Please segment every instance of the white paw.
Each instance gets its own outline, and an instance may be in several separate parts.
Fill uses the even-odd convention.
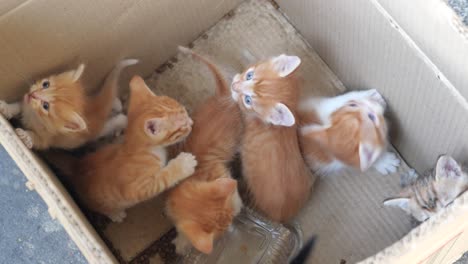
[[[16,128],[15,131],[17,135],[22,141],[25,145],[27,147],[30,149],[32,149],[33,145],[33,141],[31,136],[30,136],[28,132],[20,128]]]
[[[9,104],[4,101],[0,100],[0,114],[1,114],[8,120],[12,118],[14,114],[10,110]]]
[[[182,152],[176,158],[177,161],[180,165],[182,169],[182,174],[187,177],[193,174],[197,165],[197,161],[194,155],[190,153]]]
[[[128,119],[126,115],[122,114],[120,114],[113,118],[114,122],[114,126],[115,134],[121,134],[122,131],[126,128],[128,123]]]
[[[389,175],[387,174],[395,173],[400,164],[400,160],[396,154],[391,152],[384,152],[380,158],[375,162],[374,167],[378,172],[384,175]]]
[[[122,112],[122,108],[123,109],[121,100],[119,98],[115,98],[113,102],[112,108],[112,112],[117,113],[118,113]]]
[[[113,222],[117,222],[119,223],[123,221],[126,216],[127,216],[125,211],[121,211],[119,212],[113,213],[108,215],[108,216]]]

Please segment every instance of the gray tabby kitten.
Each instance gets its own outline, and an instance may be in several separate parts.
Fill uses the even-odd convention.
[[[452,157],[445,155],[438,158],[435,170],[432,170],[429,175],[418,178],[411,184],[403,189],[399,196],[400,197],[390,198],[384,201],[384,206],[398,207],[402,209],[407,213],[411,215],[417,220],[423,222],[438,212],[452,202],[460,195],[468,189],[468,174]]]

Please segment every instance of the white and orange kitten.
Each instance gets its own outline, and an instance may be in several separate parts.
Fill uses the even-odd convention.
[[[454,201],[459,195],[468,190],[468,174],[454,159],[449,156],[445,155],[438,159],[435,170],[430,171],[427,176],[418,177],[414,182],[403,189],[398,197],[390,198],[383,202],[385,206],[400,208],[420,222],[424,221],[436,214],[442,209]]]
[[[95,96],[89,96],[80,80],[85,68],[85,64],[80,64],[77,69],[50,76],[36,81],[30,88],[29,92],[24,95],[23,101],[9,104],[0,100],[0,113],[8,119],[21,115],[22,128],[17,128],[16,133],[23,141],[27,147],[41,150],[53,147],[57,148],[70,149],[76,148],[88,142],[124,129],[127,123],[126,115],[121,114],[109,119],[111,112],[113,108],[122,108],[117,98],[118,80],[121,70],[128,66],[136,64],[139,60],[127,59],[119,62],[108,76],[101,90]]]
[[[393,153],[387,151],[387,126],[384,114],[386,103],[382,96],[374,89],[363,91],[353,91],[335,97],[325,98],[314,98],[302,101],[299,112],[301,125],[299,136],[304,157],[310,168],[321,175],[331,174],[346,167],[352,167],[364,171],[373,167],[383,174],[395,173],[401,160]]]

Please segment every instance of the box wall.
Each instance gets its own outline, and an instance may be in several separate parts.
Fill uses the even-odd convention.
[[[336,0],[325,1],[313,0],[279,0],[279,4],[291,21],[299,30],[328,65],[349,89],[364,89],[377,88],[389,102],[392,132],[392,142],[409,163],[420,171],[431,168],[439,154],[448,153],[460,160],[468,160],[467,126],[468,122],[468,104],[460,93],[379,4],[373,0],[342,1]]]
[[[89,0],[77,1],[43,0],[25,1],[7,0],[0,5],[0,54],[2,61],[0,68],[0,98],[9,101],[20,99],[31,81],[45,75],[74,67],[82,61],[88,64],[84,77],[91,87],[95,87],[118,60],[124,57],[134,57],[142,60],[140,65],[132,68],[132,72],[147,75],[159,65],[175,54],[177,45],[185,45],[218,21],[222,16],[238,4],[241,0],[218,1],[214,0],[200,1],[175,1],[167,0],[153,1],[149,0],[137,1],[112,0],[94,1]]]
[[[461,32],[461,27],[466,27],[445,0],[414,0],[410,1],[402,0],[378,0],[382,5],[397,22],[402,27],[421,49],[439,68],[460,92],[466,98],[468,98],[468,32]]]

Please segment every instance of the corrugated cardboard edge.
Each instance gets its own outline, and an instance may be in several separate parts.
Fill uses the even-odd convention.
[[[421,263],[448,242],[447,237],[452,237],[463,232],[468,232],[468,221],[464,221],[468,218],[468,192],[465,192],[463,195],[456,199],[452,205],[447,207],[438,214],[434,216],[414,229],[407,235],[396,243],[375,255],[366,259],[358,264],[383,263]],[[451,259],[444,259],[444,263],[451,263],[460,257],[464,253],[462,250],[459,252],[451,252]],[[445,239],[436,240],[437,237],[444,237]]]
[[[64,227],[70,236],[90,263],[117,263],[115,258],[83,214],[80,209],[57,178],[39,158],[31,151],[27,148],[17,136],[13,128],[10,124],[4,117],[0,116],[0,142],[16,163],[25,175],[29,181],[28,187],[33,187],[47,204],[51,217],[57,219]]]

